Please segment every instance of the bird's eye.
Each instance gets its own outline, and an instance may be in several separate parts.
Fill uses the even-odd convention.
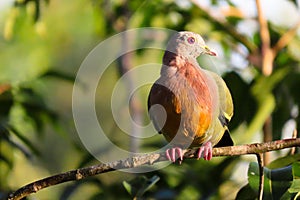
[[[189,37],[187,40],[189,44],[194,44],[195,42],[195,38],[193,37]]]

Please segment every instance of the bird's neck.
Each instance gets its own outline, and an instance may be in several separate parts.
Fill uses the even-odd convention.
[[[181,68],[179,67],[185,66],[185,63],[188,62],[193,63],[197,63],[197,62],[196,58],[189,56],[185,56],[175,53],[168,51],[166,51],[163,57],[163,65],[171,67]]]

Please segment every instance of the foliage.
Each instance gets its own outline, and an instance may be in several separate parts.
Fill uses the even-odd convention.
[[[125,188],[128,192],[134,199],[141,198],[147,190],[148,190],[152,187],[159,181],[159,177],[157,176],[153,176],[152,178],[148,179],[144,176],[140,176],[135,179],[130,181],[130,182],[123,181],[123,184]]]
[[[280,167],[278,165],[276,169],[271,169],[267,167],[264,168],[264,173],[265,177],[264,182],[264,199],[296,199],[299,195],[299,172],[300,168],[299,166],[299,162],[295,162],[290,165]],[[237,199],[246,199],[250,197],[255,198],[258,191],[259,179],[259,168],[257,164],[252,162],[249,166],[248,173],[248,179],[249,183],[240,190],[237,196]],[[280,159],[283,162],[290,159],[290,157],[287,157]],[[295,156],[299,157],[298,155]]]
[[[220,57],[216,61],[201,59],[201,66],[217,65],[217,71],[222,74],[232,93],[235,107],[235,113],[229,128],[236,144],[258,142],[263,136],[263,125],[270,115],[272,120],[272,138],[277,139],[292,135],[291,124],[299,131],[300,75],[300,34],[296,34],[286,47],[280,50],[273,63],[273,73],[269,76],[263,74],[261,61],[262,57],[261,51],[262,41],[257,28],[250,28],[251,23],[258,23],[233,1],[206,1],[209,6],[200,7],[188,1],[155,0],[142,2],[137,0],[127,1],[99,1],[15,0],[12,5],[3,9],[0,16],[0,29],[3,33],[0,39],[1,54],[0,77],[0,199],[8,192],[36,179],[56,173],[97,162],[85,149],[77,136],[71,113],[71,96],[73,83],[78,69],[83,59],[98,42],[129,28],[144,27],[159,27],[197,32],[207,38],[208,43],[220,50]],[[139,176],[122,172],[115,172],[94,177],[85,181],[62,185],[35,194],[37,198],[66,199],[97,199],[101,198],[128,199],[132,197],[140,197],[162,199],[221,199],[225,197],[241,199],[255,199],[258,186],[258,166],[251,162],[248,167],[248,174],[244,173],[248,178],[236,178],[238,173],[246,172],[247,168],[237,171],[238,167],[244,163],[250,163],[248,157],[216,158],[210,162],[200,161],[184,161],[182,165],[171,165],[165,168]],[[296,199],[299,195],[299,156],[276,152],[273,155],[275,160],[265,167],[265,199],[273,198]],[[111,89],[121,75],[116,61],[106,72],[108,78],[102,80],[106,88],[98,93],[97,110],[105,116],[102,122],[112,141],[121,146],[128,146],[131,142],[115,124],[109,110]],[[284,26],[269,17],[268,22],[272,46],[293,26]],[[135,64],[150,60],[160,62],[162,54],[150,53],[145,49],[133,53],[132,59]],[[141,147],[145,151],[164,144],[162,137],[157,136]],[[289,1],[289,8],[299,9],[297,1]],[[215,9],[221,16],[212,16],[209,9]],[[149,121],[146,110],[143,115],[143,121]],[[147,91],[142,93],[141,99],[147,99]]]

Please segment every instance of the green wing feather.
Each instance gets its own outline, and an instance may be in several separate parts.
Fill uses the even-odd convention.
[[[208,71],[211,76],[215,81],[217,85],[218,89],[219,97],[219,104],[220,112],[218,118],[221,124],[221,125],[220,126],[216,125],[216,127],[219,127],[217,130],[223,129],[224,133],[221,134],[221,137],[218,142],[215,146],[217,147],[228,146],[232,146],[233,142],[230,136],[228,128],[228,124],[232,117],[234,108],[233,107],[233,103],[232,99],[231,94],[224,80],[217,74],[213,72],[209,71]]]
[[[217,74],[213,72],[209,72],[216,82],[216,83],[218,87],[219,96],[219,100],[220,106],[219,104],[220,110],[220,115],[224,116],[227,123],[229,122],[233,115],[233,103],[232,99],[231,94],[224,80]]]

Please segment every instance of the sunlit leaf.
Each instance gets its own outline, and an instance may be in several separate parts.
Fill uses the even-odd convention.
[[[131,184],[126,181],[123,181],[123,185],[127,192],[132,196],[133,196],[133,189],[131,185]]]
[[[150,178],[149,179],[144,176],[139,176],[129,182],[125,181],[123,181],[123,185],[129,194],[133,197],[142,197],[144,193],[148,191],[150,189],[158,182],[160,178],[156,175]]]
[[[295,199],[297,199],[300,195],[300,162],[297,162],[293,163],[292,167],[293,177],[293,181],[291,186],[288,191],[291,193],[295,194],[294,200]]]
[[[286,68],[282,68],[277,70],[271,75],[267,77],[262,75],[258,76],[255,83],[251,88],[251,92],[256,100],[258,105],[258,107],[257,111],[250,124],[245,134],[244,134],[246,138],[248,138],[252,135],[258,131],[262,129],[264,123],[274,110],[276,106],[275,96],[272,92],[273,90],[280,81],[287,75],[290,70],[290,69]]]
[[[269,164],[267,166],[268,168],[273,169],[285,167],[289,165],[291,165],[295,162],[299,161],[300,159],[300,154],[293,154],[295,155],[290,155],[279,158],[273,161]]]
[[[296,179],[294,180],[293,180],[292,184],[289,190],[290,193],[300,193],[300,179]]]
[[[265,95],[266,95],[273,90],[278,83],[288,74],[291,69],[292,68],[282,68],[277,70],[276,70],[271,74],[273,75],[267,76],[261,75],[256,78],[256,81],[251,90],[253,94],[259,101],[264,99]]]

